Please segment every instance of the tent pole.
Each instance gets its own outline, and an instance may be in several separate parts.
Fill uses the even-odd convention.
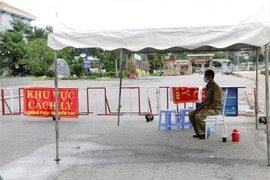
[[[259,58],[259,48],[256,48],[256,89],[255,93],[256,91],[255,98],[255,115],[256,125],[256,129],[258,129],[258,66],[259,62],[258,64]]]
[[[265,112],[266,118],[266,125],[267,141],[267,154],[268,160],[267,165],[270,166],[270,127],[269,110],[269,74],[268,70],[269,58],[269,43],[265,45],[265,90],[266,102],[265,107],[266,105],[266,114]]]
[[[58,74],[57,57],[57,52],[55,49],[54,54],[54,59],[55,75],[54,79],[55,85],[55,124],[56,140],[56,156],[55,160],[57,164],[60,161],[59,156],[59,127],[58,110]]]
[[[118,109],[118,121],[117,126],[119,126],[120,122],[120,116],[121,102],[121,97],[122,83],[122,72],[123,68],[122,67],[123,53],[123,49],[121,49],[120,52],[120,81],[119,90],[119,94]]]

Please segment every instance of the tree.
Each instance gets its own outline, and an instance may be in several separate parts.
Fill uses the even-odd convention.
[[[78,61],[74,62],[70,67],[71,75],[81,76],[83,75],[83,60],[80,56],[78,59]]]
[[[153,67],[154,71],[156,68],[155,67],[158,61],[158,57],[156,56],[154,56],[153,63]]]
[[[217,51],[219,52],[215,52],[214,55],[213,59],[223,59],[227,58],[227,54],[226,53],[222,51]]]
[[[53,32],[53,28],[50,26],[46,26],[45,29],[36,27],[33,28],[33,38],[42,38],[47,39],[49,34]]]
[[[72,47],[67,47],[59,51],[58,52],[57,57],[60,58],[65,59],[68,64],[71,65],[73,64],[74,58],[77,54],[76,49]]]
[[[165,60],[166,54],[150,53],[152,54],[148,54],[148,60],[150,64],[150,70],[151,74],[154,70],[159,70],[163,68],[163,61]]]
[[[33,27],[28,24],[23,22],[22,20],[18,19],[13,19],[13,21],[10,21],[11,26],[12,24],[13,29],[8,31],[13,32],[22,32],[24,36],[24,38],[25,36],[27,40],[29,40],[33,39]]]
[[[24,40],[22,39],[24,38],[22,32],[11,32],[7,31],[2,34],[0,34],[1,40],[1,47],[0,51],[1,51],[0,55],[1,63],[0,67],[4,68],[8,68],[10,70],[12,65],[19,62],[20,61],[22,61],[23,57],[23,56],[25,53],[25,48],[26,44]]]
[[[24,61],[28,63],[31,67],[32,68],[31,73],[32,75],[39,76],[46,75],[47,72],[54,61],[54,54],[52,49],[47,46],[47,42],[46,40],[42,38],[38,38],[31,41],[29,43],[26,47],[26,53],[24,57],[25,60]]]
[[[104,55],[104,59],[103,63],[104,61],[104,66],[106,70],[106,72],[115,72],[115,62],[114,53],[110,51],[105,51]]]
[[[187,54],[189,53],[186,52],[182,52],[184,53],[173,54],[174,58],[174,59],[178,60],[182,60],[187,59]]]
[[[125,74],[127,75],[131,74],[135,74],[136,72],[136,64],[131,60],[127,60],[125,66]]]
[[[100,48],[89,48],[87,49],[89,53],[90,54],[94,57],[97,57],[99,59],[97,67],[100,73],[101,69],[101,66],[104,62],[104,57],[105,53],[104,55],[104,50]]]

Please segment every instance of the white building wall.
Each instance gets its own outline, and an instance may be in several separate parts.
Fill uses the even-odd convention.
[[[11,30],[12,28],[11,23],[10,25],[10,21],[13,21],[11,14],[5,13],[2,12],[1,15],[1,23],[2,27],[1,30],[2,32],[7,30]]]
[[[13,18],[19,19],[23,21],[25,23],[30,25],[30,20],[25,19],[14,15],[13,16],[10,14],[6,12],[5,13],[1,12],[0,13],[0,24],[1,26],[0,31],[3,32],[7,30],[11,30],[12,28],[12,26],[10,22],[11,21],[15,20]]]

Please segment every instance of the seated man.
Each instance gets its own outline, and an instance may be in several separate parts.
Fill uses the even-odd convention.
[[[222,90],[220,86],[214,82],[214,71],[210,70],[206,70],[204,74],[204,82],[207,83],[206,88],[205,102],[202,106],[196,109],[189,113],[189,118],[195,131],[196,135],[193,135],[193,137],[203,139],[205,139],[205,124],[204,120],[205,120],[207,116],[220,114],[222,105]]]

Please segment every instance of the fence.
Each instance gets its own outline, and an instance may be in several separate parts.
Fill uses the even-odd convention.
[[[176,109],[190,107],[190,106],[195,107],[193,103],[187,103],[175,104],[171,101],[170,88],[169,86],[160,86],[158,87],[122,87],[121,110],[119,115],[129,115],[150,116],[154,116],[159,114],[160,109]],[[119,88],[115,87],[88,87],[83,89],[79,89],[79,115],[87,115],[110,116],[114,116],[118,115],[118,102]],[[1,107],[2,115],[19,115],[23,114],[24,107],[23,100],[23,88],[5,88],[1,90]],[[236,93],[244,93],[246,87],[233,87],[239,89]],[[236,97],[227,97],[230,98],[237,98],[236,101],[241,102],[238,98],[238,94]],[[236,111],[240,115],[244,115],[243,111]],[[238,105],[234,107],[239,108]]]

